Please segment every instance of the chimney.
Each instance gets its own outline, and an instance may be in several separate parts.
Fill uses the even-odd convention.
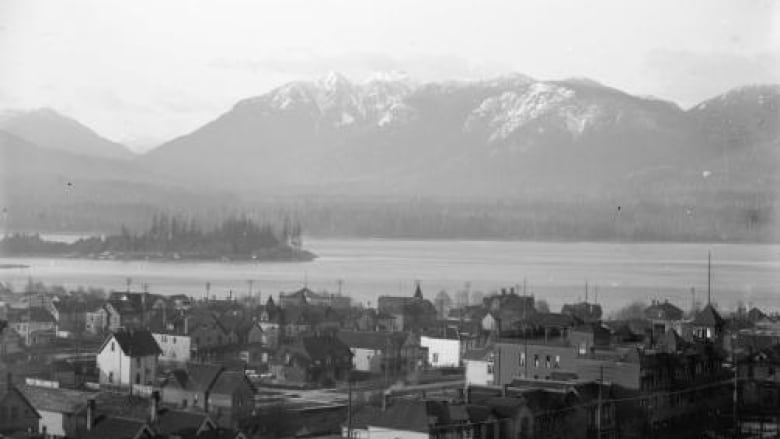
[[[95,399],[91,397],[87,400],[86,423],[86,431],[90,431],[94,428],[95,414]]]
[[[151,395],[150,414],[150,423],[154,424],[157,420],[158,416],[160,394],[158,390],[154,390]]]
[[[511,295],[515,295],[515,287],[511,287],[510,289],[510,293]]]

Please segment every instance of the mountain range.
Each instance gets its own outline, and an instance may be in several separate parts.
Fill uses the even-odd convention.
[[[454,81],[418,84],[404,77],[379,77],[356,83],[334,72],[319,80],[288,83],[262,95],[237,102],[230,110],[194,131],[163,144],[143,155],[133,156],[126,148],[103,138],[77,122],[49,110],[0,115],[0,145],[6,165],[1,168],[10,195],[32,176],[73,175],[95,181],[132,184],[200,197],[219,192],[239,195],[242,200],[259,200],[270,196],[431,197],[442,199],[591,199],[610,196],[690,203],[728,193],[743,199],[760,200],[760,208],[776,212],[780,142],[780,85],[759,85],[736,88],[685,110],[671,102],[632,95],[585,78],[543,82],[518,73],[483,81]],[[144,198],[118,190],[110,197],[116,204],[129,197],[140,203]]]
[[[734,154],[774,154],[778,148],[758,152],[753,149],[778,141],[780,91],[776,85],[738,88],[684,111],[675,104],[661,100],[634,96],[589,80],[537,81],[521,74],[474,82],[451,82],[416,85],[405,79],[378,79],[356,84],[335,73],[317,81],[289,83],[266,94],[238,102],[231,110],[194,132],[167,142],[139,159],[143,166],[191,182],[209,181],[242,192],[252,190],[409,195],[468,196],[521,196],[529,191],[556,191],[587,190],[620,184],[645,183],[648,173],[679,177],[726,172],[725,160],[735,160]]]

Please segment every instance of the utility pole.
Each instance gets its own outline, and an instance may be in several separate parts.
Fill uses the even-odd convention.
[[[741,433],[738,418],[738,370],[736,352],[736,347],[737,337],[735,333],[732,337],[732,361],[734,369],[733,394],[733,419],[735,431],[735,436],[737,436]]]
[[[708,261],[707,282],[707,302],[709,306],[711,303],[711,252],[708,252]]]
[[[597,428],[597,439],[601,439],[602,434],[602,391],[604,380],[604,367],[602,364],[600,367],[600,376],[598,392],[597,418],[596,420]]]
[[[348,374],[348,393],[347,416],[347,438],[350,439],[352,438],[352,391],[351,370]]]

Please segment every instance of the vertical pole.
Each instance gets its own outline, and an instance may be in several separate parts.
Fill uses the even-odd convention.
[[[733,395],[733,419],[735,431],[735,436],[738,436],[740,432],[739,428],[738,415],[738,369],[736,353],[735,349],[737,338],[735,334],[732,338],[732,353],[734,372]]]
[[[351,373],[348,373],[348,394],[347,417],[347,438],[350,439],[352,438],[352,392]]]
[[[602,419],[602,391],[604,379],[603,374],[604,376],[603,365],[600,365],[600,376],[598,392],[597,418],[596,420],[597,432],[597,439],[601,439]]]
[[[711,252],[708,252],[708,261],[707,282],[707,297],[708,305],[710,305],[711,301]]]

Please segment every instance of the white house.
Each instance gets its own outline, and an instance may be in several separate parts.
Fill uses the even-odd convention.
[[[461,343],[459,339],[455,337],[444,337],[420,336],[420,346],[427,349],[428,353],[427,362],[434,367],[441,367],[460,366],[460,361]]]
[[[191,352],[191,339],[189,335],[184,335],[175,331],[155,332],[152,333],[154,339],[162,352],[159,361],[166,362],[185,363],[190,360]]]
[[[99,381],[101,385],[128,387],[135,385],[153,385],[157,370],[158,358],[162,351],[149,330],[119,330],[111,333],[103,343],[97,356],[97,364],[99,371]]]
[[[494,353],[492,347],[472,350],[463,355],[463,360],[465,367],[465,375],[467,384],[472,385],[491,385],[495,384],[494,366]]]
[[[383,367],[392,367],[397,364],[400,359],[400,344],[403,340],[397,337],[392,333],[353,331],[339,331],[338,337],[344,344],[348,346],[352,354],[353,368],[358,371],[367,372],[380,373],[384,371]]]
[[[27,384],[17,386],[40,415],[38,432],[45,432],[46,439],[62,438],[73,434],[78,420],[78,412],[85,407],[88,397],[88,393],[70,389],[64,389],[53,386],[47,386]]]

